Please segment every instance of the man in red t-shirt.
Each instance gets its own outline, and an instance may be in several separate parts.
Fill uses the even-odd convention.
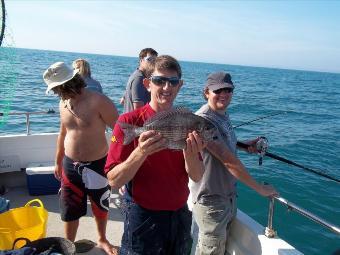
[[[196,182],[200,180],[204,171],[203,163],[200,154],[204,145],[196,130],[188,135],[186,148],[182,151],[177,151],[166,149],[166,140],[158,133],[152,130],[146,131],[128,145],[123,145],[124,134],[117,123],[114,128],[113,134],[105,168],[109,182],[112,187],[117,188],[127,184],[124,227],[120,254],[189,254],[191,247],[191,238],[190,234],[191,222],[191,214],[187,207],[186,202],[189,194],[188,183],[189,178]],[[171,109],[177,94],[183,84],[181,77],[181,68],[177,60],[170,56],[165,55],[157,57],[146,74],[148,78],[144,79],[143,83],[151,95],[150,103],[133,111],[120,116],[117,122],[123,122],[143,127],[144,122],[158,112],[165,111]]]

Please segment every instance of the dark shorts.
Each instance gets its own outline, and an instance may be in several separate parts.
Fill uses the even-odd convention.
[[[103,218],[107,217],[109,206],[110,188],[105,174],[104,173],[104,168],[106,160],[106,155],[104,158],[91,162],[76,162],[64,155],[63,164],[63,171],[61,183],[61,193],[60,197],[61,219],[64,221],[71,221],[79,219],[82,216],[86,215],[87,207],[87,196],[89,196],[93,213],[96,218]]]
[[[186,255],[190,254],[192,242],[191,234],[190,233],[192,216],[186,205],[182,208],[176,211],[154,211],[143,208],[133,202],[125,200],[124,215],[124,231],[120,251],[121,255],[133,254],[134,255]]]

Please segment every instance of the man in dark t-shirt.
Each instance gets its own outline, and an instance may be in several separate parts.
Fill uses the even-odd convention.
[[[145,72],[151,62],[157,57],[158,53],[154,49],[150,48],[145,48],[140,52],[139,57],[139,66],[131,75],[128,80],[124,97],[124,113],[129,112],[143,106],[150,101],[150,93],[146,89],[143,84],[143,80],[145,77]]]

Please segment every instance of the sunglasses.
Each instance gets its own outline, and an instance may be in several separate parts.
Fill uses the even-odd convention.
[[[233,93],[234,89],[235,88],[220,88],[222,89],[214,90],[212,91],[216,94],[219,94],[223,92],[229,93]]]
[[[171,77],[169,78],[161,76],[151,76],[150,79],[155,85],[160,86],[165,86],[167,82],[168,82],[171,87],[175,87],[179,85],[180,81],[180,79],[176,77]]]
[[[147,56],[142,59],[146,60],[144,61],[151,62],[155,61],[156,57],[154,56]]]

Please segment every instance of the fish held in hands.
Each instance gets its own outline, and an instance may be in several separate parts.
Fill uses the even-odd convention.
[[[186,140],[189,133],[195,131],[198,133],[202,140],[207,142],[212,140],[216,135],[217,129],[213,124],[204,118],[193,113],[188,109],[179,107],[181,108],[174,108],[170,110],[157,113],[152,117],[146,121],[142,127],[136,126],[126,123],[118,122],[124,134],[124,139],[123,144],[126,145],[130,143],[143,132],[149,130],[153,130],[157,132],[167,139],[167,148],[177,150],[184,149],[186,146]]]

